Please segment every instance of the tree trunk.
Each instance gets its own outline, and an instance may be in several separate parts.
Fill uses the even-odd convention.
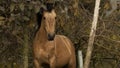
[[[74,0],[73,9],[74,7],[74,15],[77,16],[79,12],[78,13],[78,8],[79,0]]]
[[[92,25],[90,34],[89,39],[87,51],[85,59],[84,68],[89,68],[90,61],[93,48],[94,39],[96,31],[97,23],[99,12],[99,10],[100,0],[96,0],[95,8],[94,11],[94,15]]]
[[[83,60],[82,51],[78,50],[78,68],[83,68]]]
[[[24,44],[23,42],[24,46],[23,44],[24,48],[23,51],[24,49],[23,54],[23,59],[24,59],[23,63],[24,67],[22,68],[28,68],[28,48],[29,50],[28,45],[28,33],[26,28],[25,27],[24,39]]]

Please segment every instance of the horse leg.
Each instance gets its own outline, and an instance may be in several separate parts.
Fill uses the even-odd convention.
[[[76,68],[76,62],[71,62],[68,64],[68,68]]]
[[[36,59],[34,59],[34,67],[37,68],[41,68],[38,60]]]
[[[75,55],[73,55],[70,60],[68,64],[68,68],[76,68],[76,59]]]
[[[56,68],[55,65],[56,61],[56,57],[54,56],[50,58],[50,68]]]

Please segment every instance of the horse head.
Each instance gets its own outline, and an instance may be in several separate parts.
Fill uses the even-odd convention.
[[[56,19],[56,14],[54,8],[53,3],[46,3],[46,6],[45,7],[41,9],[42,13],[42,22],[43,20],[45,30],[47,34],[48,40],[50,41],[54,40],[55,35],[55,31]]]

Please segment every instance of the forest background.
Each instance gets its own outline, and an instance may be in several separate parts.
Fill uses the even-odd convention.
[[[41,5],[41,1],[37,0],[0,0],[0,68],[22,68],[24,64],[25,58],[27,55],[29,60],[29,68],[31,68],[33,67],[33,63],[32,58],[33,60],[32,53],[32,43],[35,33],[37,27],[35,18],[35,14],[38,12]],[[101,0],[100,9],[99,13],[100,12],[97,26],[97,30],[94,45],[94,49],[92,55],[90,66],[90,68],[120,68],[120,21],[120,4],[116,5],[118,6],[116,10],[113,11],[110,15],[106,17],[106,11],[111,11],[109,10],[113,9],[111,5],[109,0]],[[91,24],[93,20],[93,15],[95,4],[95,0],[56,0],[56,4],[55,8],[57,15],[57,22],[56,33],[64,35],[70,38],[74,44],[77,52],[77,50],[82,50],[83,54],[83,58],[85,58],[86,49],[87,49],[88,42],[91,26]],[[47,0],[43,0],[44,3]]]

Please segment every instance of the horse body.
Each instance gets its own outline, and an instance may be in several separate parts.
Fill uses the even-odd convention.
[[[40,33],[37,34],[41,34],[39,35],[37,36],[43,37],[44,38],[40,38],[36,36],[34,43],[33,50],[34,48],[34,53],[35,61],[38,61],[38,66],[39,66],[45,63],[50,64],[50,59],[53,57],[55,57],[54,61],[53,59],[55,66],[55,67],[60,68],[64,67],[66,65],[70,65],[69,68],[74,68],[76,66],[75,51],[75,50],[71,41],[66,37],[62,35],[56,35],[53,41],[48,41],[46,36],[46,40],[44,35],[46,35],[44,32],[46,31],[42,31],[42,34]],[[43,35],[41,36],[40,35],[41,35]]]
[[[62,35],[55,35],[55,19],[56,15],[54,11],[54,10],[49,11],[51,12],[45,11],[43,14],[42,20],[41,21],[41,25],[38,31],[37,32],[33,42],[33,48],[34,58],[34,62],[35,68],[40,68],[44,67],[45,68],[44,65],[44,64],[48,64],[50,68],[61,68],[65,66],[67,66],[67,68],[76,68],[76,64],[75,51],[74,47],[71,41],[66,37]]]

